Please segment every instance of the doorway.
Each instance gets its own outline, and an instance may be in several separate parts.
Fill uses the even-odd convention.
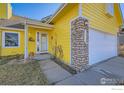
[[[47,33],[37,32],[37,53],[47,53],[48,51],[48,34]]]

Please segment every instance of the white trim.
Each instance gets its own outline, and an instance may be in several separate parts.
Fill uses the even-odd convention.
[[[6,15],[7,20],[8,18],[8,2],[6,6],[6,13],[7,11]]]
[[[41,32],[41,34],[46,34],[47,36],[47,51],[43,51],[45,52],[48,52],[48,33],[46,32]],[[42,54],[42,51],[41,52]]]
[[[98,28],[93,27],[89,26],[89,30],[90,29],[98,30],[100,32],[111,35],[116,35],[118,33],[114,34],[111,33],[107,32],[106,32]]]
[[[2,48],[14,48],[19,48],[20,46],[20,34],[21,33],[17,32],[5,31],[3,32],[2,33]],[[7,46],[7,47],[5,45],[5,33],[14,33],[18,34],[18,46],[9,46],[11,47]]]
[[[78,10],[79,14],[78,12],[79,16],[82,16],[82,3],[79,3],[79,12]]]
[[[37,54],[37,30],[36,33],[35,32],[36,36],[35,40],[36,38],[35,42],[36,40],[36,45],[35,50]]]
[[[28,57],[28,26],[25,21],[25,29],[24,38],[25,42],[24,40],[25,43],[24,48],[25,48],[24,55],[24,59],[27,59]]]
[[[49,45],[48,40],[49,40],[48,36],[48,32],[44,32],[37,31],[36,34],[36,53],[39,54],[40,53],[48,53],[48,47]],[[40,51],[41,52],[37,51],[37,42],[38,44],[37,39],[37,33],[39,32],[39,42],[41,43],[41,34],[46,34],[47,36],[47,51],[43,51],[43,52],[40,50]],[[40,49],[41,49],[41,45],[40,43]]]
[[[23,31],[24,31],[24,29],[20,29],[14,28],[4,27],[0,27],[0,29],[11,30]]]
[[[71,50],[72,46],[72,42],[71,37],[72,36],[71,31],[71,25],[72,19],[70,22],[70,65],[72,65],[72,48]]]

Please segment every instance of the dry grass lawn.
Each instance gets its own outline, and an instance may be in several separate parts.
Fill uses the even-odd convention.
[[[47,84],[47,80],[40,68],[40,66],[38,62],[28,62],[30,63],[20,64],[10,64],[12,65],[8,64],[0,65],[0,85],[43,85]]]

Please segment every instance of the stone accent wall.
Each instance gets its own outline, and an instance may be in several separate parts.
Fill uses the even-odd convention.
[[[71,22],[71,57],[72,67],[74,67],[77,72],[79,72],[83,70],[84,70],[87,65],[89,60],[87,59],[89,59],[88,56],[88,35],[89,31],[88,33],[89,28],[88,25],[88,21],[87,19],[82,17],[79,17],[75,19]]]

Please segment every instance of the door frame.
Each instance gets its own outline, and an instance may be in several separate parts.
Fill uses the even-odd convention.
[[[43,53],[48,53],[48,44],[49,46],[48,41],[48,32],[42,32],[38,31],[36,33],[36,54]],[[46,34],[47,36],[47,51],[42,52],[40,51],[41,52],[37,51],[37,46],[38,46],[37,42],[38,44],[37,39],[37,33],[39,32],[40,36],[39,34],[39,38],[40,42],[41,43],[41,38],[41,34]],[[41,46],[42,45],[40,43],[40,49],[41,47]]]

